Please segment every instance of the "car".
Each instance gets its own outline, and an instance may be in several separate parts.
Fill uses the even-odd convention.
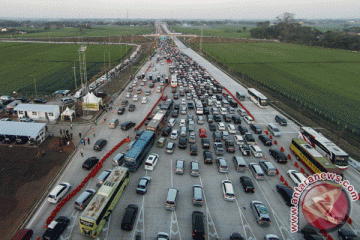
[[[199,162],[195,161],[191,161],[190,165],[191,169],[191,173],[190,171],[191,176],[198,177],[200,173],[200,171]]]
[[[233,137],[236,144],[240,146],[241,145],[245,144],[245,142],[244,138],[240,135],[234,135],[234,137]]]
[[[143,97],[142,100],[142,104],[146,104],[148,102],[148,98],[147,97]]]
[[[126,208],[121,223],[121,228],[122,230],[131,231],[133,228],[134,224],[138,211],[138,206],[134,204],[129,204]]]
[[[127,121],[123,123],[122,123],[120,128],[125,131],[130,129],[131,128],[135,126],[135,123],[131,121]]]
[[[195,122],[191,120],[188,122],[188,130],[191,132],[195,131]]]
[[[186,99],[181,99],[181,105],[186,105]]]
[[[228,139],[228,140],[225,141],[225,145],[226,151],[230,153],[234,153],[236,151],[235,146],[235,145],[234,141]]]
[[[247,114],[247,112],[243,109],[238,109],[237,111],[240,116],[246,116]]]
[[[210,113],[210,109],[207,107],[203,107],[203,114],[205,115],[209,115]]]
[[[187,108],[188,107],[185,106],[181,107],[180,113],[183,115],[186,115],[187,113]]]
[[[145,176],[140,179],[136,189],[136,193],[140,194],[144,194],[146,193],[151,181],[151,177],[147,176]]]
[[[228,110],[226,108],[222,107],[220,109],[220,113],[221,115],[225,115],[229,114]]]
[[[150,96],[151,94],[151,90],[147,90],[145,93],[145,96]],[[152,86],[150,83],[149,87],[152,88],[151,86]]]
[[[187,126],[186,125],[187,120],[185,119],[180,119],[180,125],[178,126],[183,127]]]
[[[194,156],[198,155],[198,152],[197,145],[193,144],[191,145],[190,146],[190,155],[194,155]]]
[[[238,129],[241,135],[242,134],[243,135],[248,132],[248,129],[247,128],[240,125],[239,124]]]
[[[171,154],[174,152],[175,147],[175,143],[173,142],[168,142],[166,148],[165,147],[165,152]]]
[[[185,161],[181,159],[180,160],[176,160],[175,169],[175,173],[178,174],[184,174],[185,166]]]
[[[170,139],[174,139],[174,140],[178,138],[179,134],[179,130],[177,129],[173,129],[170,135]]]
[[[287,175],[291,178],[294,183],[298,185],[302,182],[306,180],[306,176],[303,174],[295,170],[288,170],[287,173]]]
[[[34,120],[33,119],[24,117],[25,118],[20,118],[20,120],[18,121],[23,122],[34,122]]]
[[[272,141],[268,136],[261,134],[262,135],[258,135],[260,136],[258,137],[261,142],[266,146],[270,146],[272,145]]]
[[[240,150],[243,156],[250,156],[251,152],[249,145],[243,144],[239,146],[239,150]]]
[[[234,115],[231,117],[233,122],[236,124],[241,124],[241,118],[239,116],[235,115]]]
[[[280,239],[277,235],[273,234],[266,234],[264,238],[264,240],[280,240]]]
[[[91,157],[90,157],[85,160],[82,166],[82,168],[86,170],[90,170],[99,162],[99,158],[95,156]]]
[[[213,159],[212,154],[210,151],[204,151],[203,154],[204,159],[204,163],[208,163],[212,164],[213,163]]]
[[[17,97],[16,100],[19,100],[23,103],[29,103],[30,101],[30,99],[25,97]]]
[[[250,124],[250,129],[256,134],[261,134],[262,132],[262,128],[257,125],[253,124],[251,126]]]
[[[159,159],[159,155],[154,153],[150,153],[145,162],[145,170],[150,170],[150,171],[154,170],[155,167]]]
[[[180,137],[179,140],[179,148],[182,149],[186,149],[187,145],[187,138],[185,137]]]
[[[170,136],[168,135],[172,132],[172,128],[168,126],[169,127],[165,127],[162,132],[162,136],[166,136],[164,137]]]
[[[250,204],[250,206],[255,217],[257,223],[261,226],[269,226],[271,223],[270,217],[267,210],[265,205],[262,202],[258,201],[251,201]]]
[[[221,134],[222,141],[229,140],[229,132],[227,131],[222,131]]]
[[[217,130],[216,128],[216,124],[214,123],[210,123],[209,126],[209,130],[213,132]]]
[[[255,139],[251,133],[245,133],[244,136],[244,138],[247,144],[250,145],[256,145]]]
[[[276,187],[277,192],[281,195],[284,200],[286,204],[286,205],[291,207],[294,206],[291,201],[292,199],[293,194],[293,190],[289,187],[286,186],[282,184],[277,184]]]
[[[213,138],[214,142],[221,142],[222,141],[221,134],[218,132],[214,132],[213,134]]]
[[[190,132],[189,137],[189,143],[195,143],[196,141],[196,133],[194,132]]]
[[[70,219],[68,217],[64,216],[60,216],[54,220],[48,225],[46,230],[42,236],[42,239],[45,240],[55,240],[59,239],[61,235],[65,230],[70,223]]]
[[[214,115],[214,121],[217,122],[221,122],[221,119],[220,115]]]
[[[125,99],[126,100],[122,100],[121,105],[122,107],[126,107],[127,106],[129,101]]]
[[[218,171],[221,173],[228,173],[229,168],[228,167],[227,161],[222,157],[217,157],[216,159],[216,163],[218,167]]]
[[[236,128],[234,124],[228,124],[227,127],[228,132],[231,134],[236,134]]]
[[[229,238],[231,240],[246,240],[240,235],[242,234],[238,233],[234,232],[236,233],[232,233]]]
[[[231,119],[231,115],[225,114],[227,115],[223,115],[223,118],[225,122],[231,122],[232,118]]]
[[[35,98],[33,101],[34,103],[38,103],[45,104],[47,101],[45,99],[39,98]]]
[[[222,189],[225,201],[236,201],[235,193],[234,190],[232,182],[228,180],[223,180],[222,183]]]
[[[195,120],[193,115],[189,115],[188,114],[187,119],[189,122],[190,120],[195,121]]]
[[[166,101],[168,98],[168,96],[167,95],[163,95],[161,99],[162,101]]]
[[[210,140],[206,138],[202,138],[201,141],[203,150],[204,149],[209,149],[210,147]]]
[[[74,207],[76,210],[83,211],[87,206],[92,199],[96,193],[97,191],[93,189],[87,189],[79,195],[79,197],[75,200]]]
[[[246,123],[250,125],[254,123],[254,122],[253,118],[249,116],[246,116],[243,118]]]
[[[168,126],[170,127],[174,127],[176,123],[176,119],[174,118],[170,118],[168,122]]]
[[[118,115],[120,115],[124,114],[125,110],[125,108],[124,107],[120,107],[117,112]]]
[[[170,240],[170,235],[167,233],[163,232],[159,232],[157,235],[156,240]]]
[[[220,110],[216,107],[212,107],[214,108],[211,108],[211,114],[214,115],[219,115],[220,114]]]
[[[96,186],[98,186],[98,187],[102,186],[105,181],[111,173],[112,171],[110,169],[106,169],[108,170],[105,170],[100,174],[96,180]]]
[[[134,104],[130,104],[128,110],[130,112],[136,111],[135,110],[136,106]]]
[[[225,131],[226,129],[225,128],[225,124],[221,122],[220,121],[217,125],[219,131]]]
[[[244,190],[244,192],[249,193],[253,193],[255,192],[255,188],[250,178],[246,176],[241,176],[240,178],[240,182]]]
[[[207,136],[206,129],[202,128],[200,128],[199,131],[199,137],[202,138],[206,138]]]
[[[69,192],[71,188],[71,186],[70,184],[66,182],[62,182],[55,186],[49,194],[47,198],[47,200],[51,203],[56,203],[60,202],[67,192]]]
[[[135,102],[139,100],[139,99],[138,95],[134,95],[133,97],[133,101],[135,101]]]
[[[300,231],[303,236],[304,239],[307,240],[324,240],[324,238],[318,233],[317,232],[317,231],[312,228],[308,228],[306,227],[302,229],[300,230],[302,231]]]
[[[270,176],[276,175],[278,171],[273,165],[271,162],[265,160],[261,160],[260,159],[259,164],[265,173]]]
[[[209,123],[213,123],[214,121],[214,116],[212,115],[207,115],[207,122]]]
[[[204,116],[200,116],[202,115],[198,116],[197,117],[197,124],[202,125],[206,122],[205,121]]]
[[[222,142],[215,142],[214,144],[215,154],[218,155],[223,155],[224,153],[224,148]]]
[[[141,94],[142,93],[142,89],[140,88],[139,87],[136,91],[137,94]]]
[[[269,149],[269,152],[272,157],[279,163],[287,163],[287,158],[286,156],[281,150],[277,149]]]
[[[101,151],[106,145],[107,144],[107,140],[105,139],[98,139],[95,143],[93,147],[93,150],[97,151]]]
[[[254,157],[263,157],[263,155],[262,151],[260,147],[256,145],[250,145],[250,149],[251,153]]]
[[[172,111],[172,115],[170,115],[174,118],[177,118],[179,114],[179,110],[175,109]]]

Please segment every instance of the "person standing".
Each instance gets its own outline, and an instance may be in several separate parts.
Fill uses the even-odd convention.
[[[80,150],[81,157],[83,157],[83,149]]]
[[[60,129],[60,135],[62,135],[62,129]]]
[[[83,139],[82,137],[81,142],[84,146],[85,144],[84,137]]]
[[[90,144],[90,140],[89,136],[87,140],[88,144]]]
[[[79,133],[79,139],[80,137],[80,140],[82,135],[80,131]]]
[[[72,124],[70,124],[70,128],[72,131]]]

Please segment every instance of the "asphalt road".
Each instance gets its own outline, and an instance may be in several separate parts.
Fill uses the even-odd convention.
[[[229,163],[229,173],[225,174],[218,172],[216,164],[204,165],[199,137],[197,134],[198,156],[189,156],[189,145],[185,151],[176,147],[174,154],[166,154],[163,148],[157,148],[155,144],[151,152],[159,154],[160,160],[153,171],[145,171],[143,164],[136,173],[131,173],[129,184],[117,205],[109,221],[97,239],[134,239],[135,233],[141,233],[143,239],[154,239],[158,232],[167,232],[171,234],[171,239],[191,239],[191,213],[196,210],[202,211],[206,216],[206,239],[228,239],[231,232],[239,232],[247,239],[263,239],[265,234],[274,233],[282,239],[301,239],[300,234],[290,234],[290,208],[285,205],[283,200],[275,190],[275,186],[281,183],[278,176],[266,176],[266,180],[256,181],[248,170],[244,173],[236,172],[230,159],[234,155],[240,155],[238,149],[235,154],[226,153],[224,157]],[[125,115],[116,115],[117,105],[125,98],[125,91],[114,104],[114,113],[108,111],[105,122],[93,127],[97,139],[104,138],[108,140],[108,144],[102,152],[95,152],[92,148],[94,141],[92,137],[92,144],[83,146],[85,156],[81,158],[79,150],[75,155],[59,180],[68,182],[75,188],[89,173],[81,168],[82,163],[87,157],[94,156],[101,157],[120,141],[128,135],[133,136],[133,129],[125,132],[118,127],[114,129],[108,129],[109,119],[118,118],[120,123],[130,120],[139,124],[161,95],[155,91],[156,85],[147,104],[141,104],[141,97],[135,104],[137,109],[131,113],[126,110]],[[234,93],[239,90],[245,93],[245,89],[191,50],[187,49],[176,41],[181,50],[207,69],[214,78]],[[78,220],[80,213],[74,209],[74,202],[78,194],[62,208],[58,215],[63,215],[71,217],[71,224],[60,238],[64,239],[89,239],[80,234]],[[41,236],[45,230],[44,226],[47,218],[56,205],[50,203],[45,200],[32,218],[27,227],[33,229],[36,235]],[[274,123],[274,117],[277,113],[273,108],[261,109],[249,100],[244,100],[243,105],[254,115],[257,124],[264,129],[267,124]],[[252,200],[262,201],[268,209],[272,223],[270,227],[260,227],[256,222],[249,205]],[[134,229],[130,232],[120,230],[120,224],[125,208],[129,204],[136,204],[140,209]],[[292,138],[297,137],[299,127],[290,120],[288,126],[280,128],[282,136],[277,139],[279,149],[283,145],[286,154],[290,154],[289,147]],[[291,160],[286,164],[277,164],[268,153],[268,147],[263,146],[255,137],[267,159],[271,161],[292,187],[296,186],[286,175],[286,171],[290,169],[296,169]],[[169,211],[164,209],[167,191],[171,186],[179,189],[179,198],[176,211]],[[234,186],[237,202],[224,202],[220,181],[230,179]],[[206,200],[203,207],[194,207],[191,202],[192,196],[191,190],[193,185],[203,185]],[[147,194],[142,196],[135,193],[136,186],[140,178],[145,175],[151,176],[152,180]],[[159,75],[168,74],[168,66],[163,59],[160,63],[155,63],[156,55],[151,61],[153,65],[146,74]],[[250,177],[255,184],[255,194],[245,194],[239,182],[239,177],[243,175]],[[194,160],[199,160],[201,173],[199,178],[190,176],[190,167],[189,163]],[[174,170],[175,159],[184,159],[186,163],[184,175],[175,175]],[[359,187],[358,172],[350,168],[345,175],[354,186]],[[356,229],[360,229],[357,221],[360,211],[357,201],[353,206],[353,213],[354,223],[345,227]],[[126,151],[126,143],[110,157],[104,165],[103,169],[112,169],[111,160],[115,154]],[[94,178],[89,181],[85,188],[97,189]],[[260,161],[260,158],[244,157],[247,163]],[[196,125],[195,133],[200,128],[206,128],[209,135],[208,123],[202,125]],[[175,128],[179,128],[180,119],[188,116],[179,114]],[[172,96],[170,86],[164,91],[168,96]],[[143,67],[140,73],[145,72],[150,62]],[[196,116],[194,110],[190,110],[189,114]],[[244,120],[242,125],[248,127]],[[144,89],[148,89],[148,82]],[[213,142],[210,136],[212,146]]]

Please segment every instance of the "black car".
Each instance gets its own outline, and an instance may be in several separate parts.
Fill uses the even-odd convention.
[[[214,142],[222,142],[221,134],[218,132],[214,132],[213,134],[213,138]]]
[[[272,141],[268,136],[264,135],[259,135],[259,137],[258,137],[261,142],[266,146],[270,146],[272,145]]]
[[[253,124],[251,126],[250,124],[250,129],[256,134],[261,134],[262,132],[262,128],[257,125]]]
[[[16,100],[19,100],[23,103],[29,103],[30,101],[30,99],[25,97],[17,97]]]
[[[28,142],[29,138],[25,136],[18,136],[16,139],[16,144],[24,144]]]
[[[276,189],[282,197],[287,205],[291,207],[294,206],[291,202],[293,194],[293,190],[285,185],[279,184],[280,185],[276,185]]]
[[[93,94],[97,97],[102,98],[104,98],[108,95],[106,93],[102,92],[96,92]]]
[[[179,94],[175,93],[173,95],[174,100],[175,99],[179,99]]]
[[[121,229],[124,230],[131,231],[134,225],[135,220],[137,215],[138,210],[138,206],[137,206],[133,204],[130,204],[126,207],[125,212],[123,218],[121,222]]]
[[[121,124],[121,129],[125,131],[135,126],[135,123],[131,121],[128,121]]]
[[[253,184],[250,178],[246,176],[241,176],[240,178],[240,182],[244,190],[244,192],[250,193],[254,193],[255,191],[254,185]]]
[[[86,170],[90,170],[99,162],[99,158],[94,156],[92,157],[91,157],[85,160],[85,161],[82,166],[82,168]]]
[[[347,229],[342,229],[338,230],[338,236],[340,240],[360,240],[360,237],[352,231]]]
[[[120,107],[117,112],[118,115],[120,115],[124,114],[125,110],[125,108],[124,107]]]
[[[221,119],[220,115],[214,115],[214,121],[217,122],[221,122]]]
[[[269,149],[269,152],[271,156],[273,156],[276,161],[280,163],[287,163],[287,158],[285,154],[281,151],[278,149]]]
[[[16,136],[14,135],[5,135],[4,139],[3,137],[3,142],[6,143],[10,144],[11,143],[15,141],[16,141]]]
[[[189,110],[192,109],[194,109],[194,104],[192,102],[188,102],[187,105]]]
[[[251,144],[254,145],[256,144],[255,139],[251,133],[246,133],[244,136],[244,138],[247,144]]]
[[[216,124],[214,123],[210,123],[209,126],[209,130],[212,131],[216,131]]]
[[[318,234],[316,230],[309,228],[304,228],[301,230],[301,234],[302,234],[304,239],[307,240],[322,240],[324,239],[319,233]]]
[[[243,156],[250,156],[250,147],[248,145],[244,144],[245,145],[241,145],[239,148],[239,149],[242,153]]]
[[[178,109],[174,109],[172,112],[172,117],[177,118],[179,114],[179,110]]]
[[[198,155],[198,152],[197,145],[193,144],[194,145],[190,145],[190,155],[196,155],[194,156]]]
[[[174,104],[174,109],[179,110],[180,108],[180,104]]]
[[[232,240],[245,240],[241,235],[240,233],[233,233],[231,234],[229,239]]]
[[[45,104],[47,101],[45,99],[39,98],[35,98],[34,101],[34,103],[38,103]]]
[[[136,106],[134,104],[130,104],[128,110],[130,112],[136,111],[135,110]]]
[[[204,107],[203,110],[203,114],[205,115],[209,115],[210,113],[210,111],[208,107]]]
[[[105,139],[99,139],[99,141],[98,139],[94,145],[93,150],[97,151],[101,151],[106,144],[107,144],[107,140]]]
[[[213,123],[214,121],[214,116],[212,115],[207,115],[207,122],[209,123]]]
[[[201,141],[203,150],[204,149],[209,149],[210,147],[210,140],[207,138],[202,138]]]
[[[210,151],[204,151],[203,154],[204,159],[204,163],[211,163],[211,164],[213,163],[213,159],[212,154]]]
[[[42,237],[43,240],[55,240],[59,239],[61,234],[62,234],[69,224],[70,223],[70,219],[64,216],[60,216],[55,220],[50,223],[47,228],[45,232]]]
[[[187,137],[180,137],[179,140],[179,148],[184,149],[186,149],[187,145]]]
[[[227,152],[232,153],[236,152],[235,151],[235,143],[231,140],[226,140],[225,143],[225,147]]]
[[[239,124],[238,129],[242,135],[243,135],[248,132],[248,129],[247,128],[240,125]]]
[[[236,124],[241,124],[241,118],[239,116],[235,115],[232,116],[232,121]]]
[[[227,115],[223,115],[223,118],[225,122],[231,122],[232,120],[231,115],[225,114]]]
[[[169,136],[170,132],[171,134],[172,128],[170,127],[165,127],[162,132],[162,136],[166,136],[165,137]]]

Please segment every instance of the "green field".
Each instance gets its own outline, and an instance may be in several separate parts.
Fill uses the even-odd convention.
[[[360,131],[360,126],[359,116],[360,108],[360,62],[359,53],[330,49],[318,48],[293,44],[277,43],[245,43],[223,44],[213,44],[205,43],[202,48],[211,55],[231,68],[241,72],[288,97],[303,103],[304,105],[329,118],[340,122],[345,126]]]
[[[250,38],[250,34],[249,30],[255,26],[248,25],[244,26],[245,28],[246,26],[246,31],[243,31],[243,26],[229,26],[209,27],[204,27],[203,30],[203,36],[214,36],[223,37],[244,38]],[[172,27],[170,28],[176,32],[177,32],[185,34],[190,34],[201,35],[201,28],[199,27]],[[237,32],[240,31],[242,32]]]
[[[10,94],[15,91],[22,95],[35,96],[35,90],[34,80],[35,78],[38,96],[51,94],[57,90],[62,90],[66,89],[71,90],[75,89],[74,72],[74,63],[76,66],[78,88],[80,84],[79,69],[79,55],[78,51],[81,45],[71,44],[48,44],[26,43],[6,43],[0,42],[0,80],[1,86],[0,94]],[[121,45],[88,45],[86,52],[87,77],[89,81],[94,75],[98,74],[104,65],[104,52],[105,54],[105,62],[108,66],[109,55],[110,51],[110,63],[120,63],[124,55],[133,47]]]
[[[94,26],[90,29],[84,29],[80,32],[79,28],[68,28],[52,29],[45,31],[42,29],[35,29],[31,28],[27,29],[20,29],[28,32],[33,31],[38,31],[40,32],[22,34],[12,35],[13,38],[37,38],[60,37],[76,37],[80,36],[85,37],[91,37],[98,36],[102,37],[107,36],[133,35],[149,34],[154,32],[154,27],[150,26],[132,26],[134,27],[128,26],[120,26],[113,25],[109,26]],[[1,34],[0,37],[11,37],[11,34]]]

